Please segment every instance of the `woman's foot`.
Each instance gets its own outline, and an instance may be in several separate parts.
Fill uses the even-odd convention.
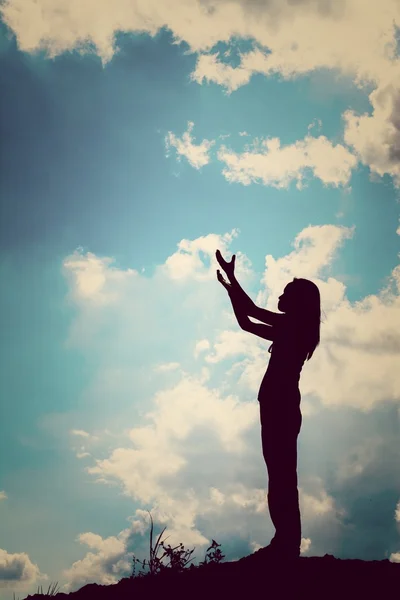
[[[242,563],[244,562],[249,563],[249,562],[253,563],[257,563],[261,561],[273,559],[278,558],[278,554],[276,550],[276,544],[270,544],[267,546],[259,549],[250,555],[244,557],[238,562]]]
[[[282,547],[278,544],[274,538],[273,538],[268,546],[260,548],[252,554],[242,558],[240,562],[247,561],[245,562],[254,561],[278,561],[281,563],[285,563],[294,561],[298,559],[300,555],[299,550]]]
[[[281,542],[277,539],[275,534],[273,538],[271,539],[270,546],[272,546],[277,554],[281,556],[284,560],[286,558],[289,559],[296,559],[300,557],[300,548],[284,542]]]

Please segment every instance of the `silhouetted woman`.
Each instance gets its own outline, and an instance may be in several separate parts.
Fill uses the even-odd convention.
[[[276,531],[270,545],[261,550],[265,555],[287,559],[299,557],[301,540],[301,524],[297,484],[297,438],[301,428],[302,418],[300,407],[301,396],[299,389],[300,372],[305,361],[310,359],[320,340],[320,322],[321,314],[319,289],[314,283],[306,279],[296,278],[285,287],[283,294],[279,297],[278,308],[281,313],[272,312],[257,306],[242,289],[234,276],[235,254],[230,262],[224,260],[218,249],[216,255],[217,260],[229,279],[229,284],[217,269],[217,278],[228,291],[236,318],[242,329],[273,342],[269,349],[271,356],[258,393],[260,410],[262,449],[268,472],[268,503],[270,515]],[[264,324],[251,322],[249,316],[253,317]]]

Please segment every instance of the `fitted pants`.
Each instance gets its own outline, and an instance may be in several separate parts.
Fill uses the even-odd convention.
[[[299,403],[294,403],[285,410],[272,409],[269,401],[264,403],[262,398],[260,402],[261,436],[263,454],[268,473],[268,503],[271,519],[276,530],[272,543],[287,552],[299,555],[301,540],[301,521],[297,483],[297,439],[301,428],[302,418]],[[285,402],[286,407],[290,403]]]

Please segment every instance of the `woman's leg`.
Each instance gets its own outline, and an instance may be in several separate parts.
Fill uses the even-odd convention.
[[[268,471],[268,502],[271,519],[276,530],[272,545],[277,546],[284,551],[298,555],[300,551],[301,535],[301,523],[297,483],[297,439],[301,426],[301,415],[300,410],[288,418],[287,414],[283,417],[261,410],[262,447],[264,457]]]

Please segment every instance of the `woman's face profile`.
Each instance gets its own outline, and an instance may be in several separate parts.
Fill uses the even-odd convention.
[[[285,288],[282,295],[279,297],[278,302],[278,310],[284,313],[290,310],[291,296],[291,285],[293,284],[288,284]]]

